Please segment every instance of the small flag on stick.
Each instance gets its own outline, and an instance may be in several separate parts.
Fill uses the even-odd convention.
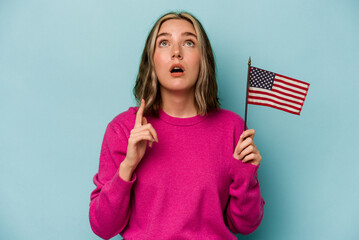
[[[300,115],[301,110],[305,100],[308,90],[310,84],[308,83],[291,78],[285,76],[261,69],[254,67],[250,67],[250,80],[248,92],[248,104],[260,105],[272,107],[281,110],[288,112],[293,114]]]
[[[244,130],[248,129],[246,125],[247,119],[247,108],[248,104],[259,105],[271,107],[288,112],[293,114],[300,115],[310,84],[305,82],[275,73],[251,66],[251,59],[249,57],[248,66],[245,113]]]

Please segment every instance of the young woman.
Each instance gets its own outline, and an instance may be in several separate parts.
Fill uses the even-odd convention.
[[[170,13],[164,15],[156,22],[147,38],[134,91],[140,107],[132,107],[117,116],[108,124],[102,146],[98,173],[94,177],[94,182],[97,187],[91,194],[90,213],[90,222],[94,233],[103,238],[108,239],[120,233],[125,240],[138,239],[237,239],[233,233],[249,234],[258,227],[262,219],[264,202],[261,196],[257,175],[257,170],[262,158],[253,140],[255,134],[253,129],[243,131],[243,119],[233,112],[219,108],[214,59],[211,47],[205,31],[198,20],[188,13]]]

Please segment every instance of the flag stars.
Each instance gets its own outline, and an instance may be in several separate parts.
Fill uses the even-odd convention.
[[[272,88],[273,83],[275,75],[275,73],[252,67],[251,70],[250,86],[253,87],[263,88],[266,89],[271,90]]]

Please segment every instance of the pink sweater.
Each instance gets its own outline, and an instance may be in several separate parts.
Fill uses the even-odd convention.
[[[232,111],[221,109],[206,116],[199,115],[189,118],[176,118],[168,115],[160,108],[160,118],[147,117],[148,122],[152,124],[158,135],[159,143],[154,143],[152,148],[148,147],[144,156],[134,173],[129,183],[118,176],[119,165],[126,155],[127,145],[130,132],[134,126],[137,108],[132,107],[115,117],[109,124],[105,133],[101,151],[99,169],[93,180],[97,187],[91,194],[89,217],[91,226],[94,233],[103,238],[108,239],[120,233],[125,240],[154,239],[221,239],[226,240],[237,239],[233,233],[249,234],[257,228],[262,221],[264,201],[261,196],[257,175],[258,166],[247,163],[243,163],[233,157],[234,149],[243,130],[243,119]]]

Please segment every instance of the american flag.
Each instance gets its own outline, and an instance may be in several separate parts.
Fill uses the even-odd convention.
[[[248,91],[248,104],[260,105],[272,107],[281,110],[294,114],[299,115],[305,100],[308,90],[310,84],[308,83],[291,78],[268,71],[254,67],[250,67],[250,85]]]

